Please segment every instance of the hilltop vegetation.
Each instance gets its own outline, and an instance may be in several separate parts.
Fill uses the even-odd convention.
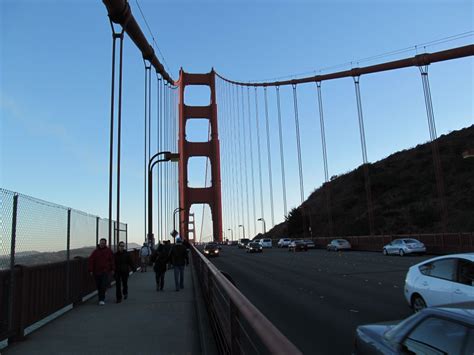
[[[442,220],[438,200],[431,143],[427,143],[395,153],[384,159],[368,165],[372,195],[375,234],[429,233],[442,231]],[[326,184],[315,190],[301,206],[291,211],[290,220],[274,227],[269,233],[275,238],[285,235],[298,235],[311,226],[313,237],[330,235],[326,202],[326,191],[330,194],[334,236],[369,235],[366,193],[364,179],[364,167],[360,166],[353,171],[333,178]],[[474,158],[463,159],[462,152],[474,148],[474,125],[467,128],[438,137],[438,141],[448,215],[447,232],[467,232],[474,231]]]

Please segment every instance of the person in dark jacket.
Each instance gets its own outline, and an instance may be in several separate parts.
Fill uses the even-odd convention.
[[[184,288],[184,266],[189,264],[188,254],[186,247],[182,244],[182,240],[178,237],[176,240],[176,244],[173,245],[170,251],[170,259],[174,269],[175,286],[175,290],[178,291]],[[179,277],[179,284],[178,281],[178,275]]]
[[[155,272],[156,286],[156,291],[162,291],[164,286],[164,279],[165,273],[167,269],[167,265],[169,258],[169,253],[165,251],[161,243],[155,251],[152,256],[152,262],[154,262],[154,266],[153,268]]]
[[[129,271],[131,270],[135,272],[136,268],[132,260],[131,256],[125,248],[125,243],[121,241],[118,245],[118,251],[114,254],[115,264],[116,296],[116,302],[119,303],[122,301],[122,284],[123,286],[123,298],[127,300],[128,294],[128,283]]]
[[[92,253],[89,258],[88,263],[88,270],[92,277],[94,276],[98,293],[99,301],[99,305],[105,305],[105,296],[107,281],[109,274],[114,274],[115,268],[114,258],[113,253],[110,248],[107,247],[107,242],[105,238],[101,238],[98,246]]]

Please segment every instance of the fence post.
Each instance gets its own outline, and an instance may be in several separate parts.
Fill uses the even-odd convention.
[[[126,250],[128,250],[128,224],[125,224],[125,240]]]
[[[17,223],[18,196],[15,192],[13,199],[13,213],[12,220],[11,243],[10,270],[10,286],[9,293],[8,326],[8,330],[11,331],[13,327],[13,313],[15,280],[15,272],[14,268],[15,262],[16,233]]]
[[[95,245],[96,247],[99,243],[99,223],[100,217],[96,217],[96,236]]]
[[[69,208],[67,212],[67,239],[66,260],[66,300],[65,304],[68,304],[70,300],[70,242],[71,220],[71,209]]]

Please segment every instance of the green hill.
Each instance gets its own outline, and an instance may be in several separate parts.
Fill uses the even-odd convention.
[[[442,222],[437,192],[431,143],[426,143],[407,150],[400,151],[368,166],[372,193],[375,234],[397,234],[442,232]],[[292,212],[302,216],[290,228],[290,234],[294,235],[301,234],[304,228],[308,231],[310,225],[313,237],[320,237],[330,236],[325,191],[329,190],[333,224],[333,236],[369,235],[367,207],[363,165],[352,171],[333,178],[326,184],[315,190],[301,206]],[[474,232],[474,158],[463,159],[462,152],[474,148],[474,125],[467,128],[444,135],[437,139],[439,149],[448,215],[447,232]],[[288,221],[274,227],[269,233],[275,238],[288,234]]]

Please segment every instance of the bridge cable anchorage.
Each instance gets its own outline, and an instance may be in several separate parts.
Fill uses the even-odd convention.
[[[244,159],[245,180],[246,198],[247,220],[247,229],[249,237],[250,235],[250,215],[249,200],[248,177],[248,161],[247,156],[248,158],[247,151],[248,146],[247,141],[248,135],[246,134],[245,125],[245,111],[244,88],[245,87],[241,86],[242,108],[242,128],[244,143],[244,153],[245,161]]]
[[[301,203],[305,202],[304,201],[304,194],[303,171],[302,162],[301,149],[300,134],[299,121],[298,106],[297,95],[296,84],[293,84],[292,87],[293,91],[294,111],[295,124],[296,132],[297,146],[297,150],[299,170],[300,189],[301,199]]]
[[[276,86],[277,107],[278,117],[279,133],[280,155],[280,159],[282,178],[282,190],[283,196],[284,216],[286,217],[288,213],[287,208],[286,182],[285,175],[284,151],[283,141],[282,124],[281,114],[280,93],[280,87]]]
[[[445,189],[441,161],[438,144],[434,113],[429,82],[428,70],[429,66],[428,65],[419,66],[422,80],[427,115],[433,159],[436,183],[439,202],[439,206],[442,223],[442,232],[447,233],[448,213],[445,195]]]
[[[261,215],[263,219],[265,218],[264,214],[263,201],[263,189],[262,172],[261,151],[260,140],[259,125],[258,104],[258,98],[257,87],[255,87],[255,95],[256,117],[256,124],[257,140],[258,160],[259,174],[260,196],[261,211]]]
[[[275,225],[274,220],[274,209],[273,192],[272,173],[271,154],[271,150],[269,130],[269,123],[268,108],[267,87],[264,87],[264,95],[265,111],[266,127],[267,149],[267,157],[268,163],[269,179],[270,199],[271,211],[271,215],[272,227]]]
[[[318,103],[320,120],[320,124],[321,138],[323,157],[324,167],[325,181],[324,190],[326,197],[326,203],[328,223],[329,234],[331,237],[334,235],[333,230],[333,224],[331,206],[331,200],[329,179],[326,138],[325,131],[323,108],[322,96],[321,87],[321,81],[316,82],[318,99]],[[312,217],[312,213],[310,209],[310,217]]]
[[[251,112],[250,91],[250,87],[247,87],[248,114],[248,124],[250,144],[250,159],[251,169],[252,191],[252,199],[253,213],[253,217],[254,235],[258,234],[257,233],[257,228],[256,223],[257,219],[256,212],[255,189],[254,161],[253,152],[253,138],[251,124]]]
[[[157,139],[156,140],[156,152],[160,152],[160,132],[161,134],[160,127],[161,117],[160,113],[161,107],[160,97],[161,93],[161,81],[162,79],[159,73],[156,73],[157,79],[157,87],[156,91],[157,99],[156,97],[157,103],[157,107],[156,111],[157,115],[156,128],[157,129],[156,134]],[[158,234],[157,239],[159,243],[161,240],[161,236],[159,227],[160,221],[160,207],[159,203],[160,195],[158,186],[159,178],[159,164],[156,169],[156,176],[155,180],[157,183],[156,195],[157,211],[157,226],[156,230]]]
[[[367,155],[366,141],[365,134],[363,116],[361,98],[359,80],[359,76],[353,76],[355,87],[358,115],[360,135],[362,153],[363,161],[363,167],[365,182],[365,186],[367,202],[368,214],[368,220],[370,236],[375,234],[374,227],[373,207],[371,189],[371,185],[369,171],[369,165]]]
[[[240,102],[240,98],[239,87],[235,85],[236,93],[237,117],[236,126],[236,130],[238,137],[238,145],[239,155],[238,153],[239,161],[239,179],[241,212],[242,213],[241,217],[241,221],[238,222],[245,226],[244,200],[244,196],[243,185],[244,187],[242,170],[243,170],[242,163],[243,165],[242,148],[242,135],[240,121],[241,123]],[[245,234],[243,237],[245,238]]]
[[[112,48],[112,62],[111,85],[111,98],[110,121],[110,134],[109,157],[109,200],[108,240],[109,246],[112,246],[112,235],[113,229],[112,222],[113,224],[112,210],[113,198],[112,194],[113,188],[113,163],[114,141],[114,122],[115,114],[114,110],[115,106],[115,80],[116,72],[115,74],[116,50],[116,40],[120,39],[120,59],[119,74],[120,78],[119,83],[120,88],[119,91],[119,115],[121,115],[121,101],[122,71],[123,39],[123,28],[121,32],[116,32],[112,22],[110,21],[112,32],[113,45]]]
[[[147,64],[146,60],[144,59],[145,76],[144,87],[145,96],[144,111],[144,215],[145,229],[144,227],[145,242],[151,242],[151,235],[147,235],[147,215],[148,217],[147,208],[147,189],[148,167],[148,163],[151,156],[150,154],[149,141],[149,124],[150,120],[149,115],[149,101],[151,101],[151,97],[149,97],[150,92],[149,89],[149,74],[151,71],[151,66]]]

